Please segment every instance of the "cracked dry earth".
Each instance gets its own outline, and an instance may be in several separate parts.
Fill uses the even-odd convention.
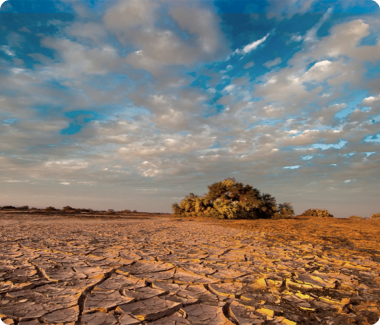
[[[372,250],[358,255],[346,248],[345,255],[326,248],[320,243],[314,244],[301,241],[282,240],[266,232],[223,227],[215,223],[164,218],[156,218],[141,220],[89,220],[58,218],[49,221],[46,217],[13,217],[1,216],[0,221],[0,316],[5,324],[35,325],[40,324],[71,324],[121,325],[144,324],[167,325],[288,324],[375,324],[379,318],[380,282],[380,252]]]

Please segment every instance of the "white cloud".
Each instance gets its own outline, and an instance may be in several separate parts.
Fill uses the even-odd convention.
[[[15,55],[14,51],[11,50],[9,46],[3,45],[2,47],[1,45],[1,50],[6,54],[9,56],[10,56],[14,57]]]
[[[223,92],[229,93],[229,92],[233,91],[236,86],[233,84],[231,84],[227,86],[223,89]]]
[[[118,55],[115,48],[109,45],[91,48],[68,39],[47,37],[41,40],[42,45],[48,48],[56,50],[60,58],[63,62],[53,65],[51,73],[56,77],[76,78],[83,74],[94,74],[103,75],[121,68],[121,59]]]
[[[372,105],[380,102],[380,95],[376,95],[378,96],[370,96],[364,99],[363,98],[362,104],[367,106],[371,106]]]
[[[105,26],[99,23],[90,22],[86,23],[79,22],[75,22],[65,28],[66,35],[73,36],[81,40],[85,41],[89,39],[95,42],[99,42],[103,43],[103,42],[107,36],[107,32]]]
[[[177,6],[170,2],[170,8],[169,13],[176,21],[181,29],[187,32],[189,36],[194,35],[195,37],[196,47],[203,53],[213,55],[219,51],[223,50],[223,45],[224,37],[219,29],[220,18],[207,8],[195,5],[190,5],[186,3],[177,4]]]
[[[154,26],[156,11],[158,7],[158,3],[154,2],[141,1],[137,0],[125,0],[119,1],[107,11],[103,18],[106,27],[110,30],[115,31],[122,43],[125,43],[126,39],[133,28],[144,28],[152,30]]]
[[[46,168],[57,168],[67,170],[80,170],[85,169],[89,166],[89,162],[79,160],[75,160],[71,159],[72,160],[58,160],[48,161],[44,164]]]
[[[181,34],[162,26],[160,15],[157,11],[160,3],[131,0],[121,0],[108,10],[103,19],[107,29],[116,34],[121,43],[130,45],[135,50],[127,55],[126,62],[139,69],[143,69],[156,76],[164,74],[166,66],[181,65],[190,65],[200,60],[212,61],[223,56],[227,53],[226,41],[220,30],[218,16],[208,8],[186,2],[170,3],[169,14],[176,22],[181,30],[187,34],[187,39]]]
[[[268,61],[265,63],[263,65],[268,68],[268,69],[281,63],[282,61],[281,57],[278,57],[273,60],[271,61]]]
[[[272,33],[268,33],[262,38],[258,40],[251,42],[253,43],[248,44],[241,49],[236,49],[234,53],[239,54],[245,55],[245,54],[249,53],[254,50],[258,48],[260,44],[264,43],[270,35]]]
[[[344,104],[337,104],[331,105],[327,107],[323,107],[323,108],[317,111],[310,114],[312,118],[317,118],[321,125],[331,126],[333,123],[333,119],[336,113],[346,108],[347,104],[342,103]]]
[[[290,40],[292,41],[299,42],[303,40],[303,37],[301,35],[297,34],[294,35],[293,34]]]
[[[246,63],[243,68],[246,69],[250,68],[254,66],[254,62],[252,61],[247,63]]]
[[[319,30],[324,23],[328,20],[331,15],[332,11],[332,8],[329,8],[316,25],[308,31],[304,37],[304,41],[307,42],[316,42],[318,38],[317,35],[318,30]]]
[[[331,61],[327,60],[323,60],[315,63],[301,78],[304,81],[310,81],[321,82],[327,79],[328,76],[329,78],[333,72],[334,74],[334,70],[332,68],[333,63]]]

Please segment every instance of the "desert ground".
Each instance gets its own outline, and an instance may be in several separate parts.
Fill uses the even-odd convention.
[[[288,220],[227,221],[195,218],[183,219],[160,215],[103,218],[50,215],[38,215],[1,213],[0,218],[0,316],[5,324],[35,325],[40,324],[88,324],[121,325],[144,324],[167,325],[203,324],[208,325],[247,324],[375,324],[380,317],[380,221],[339,219],[299,218]]]

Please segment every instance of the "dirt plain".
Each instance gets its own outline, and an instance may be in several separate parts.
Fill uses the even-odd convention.
[[[5,324],[35,325],[40,324],[88,324],[121,325],[144,324],[167,325],[288,324],[375,324],[380,317],[380,221],[364,220],[301,218],[282,220],[227,221],[197,218],[183,219],[159,215],[142,215],[133,217],[115,216],[109,217],[41,215],[2,213],[0,217],[0,316]]]

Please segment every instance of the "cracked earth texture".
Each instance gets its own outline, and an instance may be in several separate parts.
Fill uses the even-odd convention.
[[[124,325],[141,324],[168,325],[287,324],[375,324],[380,316],[380,238],[368,238],[374,231],[379,235],[380,223],[376,221],[363,221],[369,232],[354,231],[357,222],[345,223],[334,221],[283,220],[230,222],[179,219],[164,217],[134,219],[96,220],[59,217],[16,215],[1,215],[0,220],[0,316],[5,324],[35,325],[40,324],[89,324],[102,325],[115,324]],[[347,229],[352,229],[352,242]],[[329,229],[325,231],[326,222],[330,222]]]

